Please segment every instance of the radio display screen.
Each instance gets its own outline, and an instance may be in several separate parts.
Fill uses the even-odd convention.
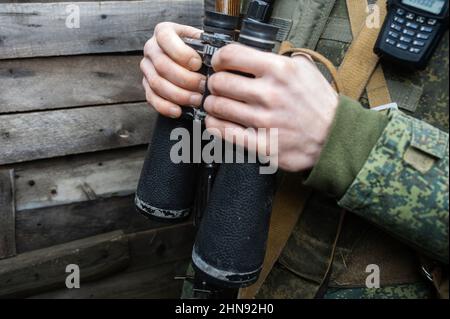
[[[446,0],[402,0],[402,3],[425,11],[436,15],[440,14],[443,9],[445,5]]]

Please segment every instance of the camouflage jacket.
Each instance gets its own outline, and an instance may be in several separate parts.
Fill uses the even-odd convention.
[[[313,298],[317,292],[328,264],[342,206],[352,212],[346,218],[333,264],[333,270],[326,298],[426,298],[435,296],[434,289],[422,271],[423,255],[431,257],[433,261],[448,268],[448,181],[448,59],[449,37],[447,32],[427,69],[423,71],[407,71],[391,64],[383,64],[390,91],[394,101],[399,104],[401,111],[390,111],[389,121],[362,168],[342,198],[336,199],[320,192],[315,192],[310,199],[305,210],[279,260],[260,291],[259,298]],[[275,14],[293,21],[289,40],[300,46],[314,48],[339,65],[352,39],[345,0],[321,1],[291,0],[279,5],[275,10]],[[368,289],[365,284],[372,264],[380,271],[380,288]],[[367,106],[367,100],[364,96],[360,102]]]

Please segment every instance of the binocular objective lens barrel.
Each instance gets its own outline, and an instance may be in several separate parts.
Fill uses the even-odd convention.
[[[264,259],[274,190],[275,189],[276,175],[260,175],[260,165],[255,163],[235,164],[226,164],[221,165],[216,177],[209,201],[200,225],[192,255],[193,266],[197,275],[206,282],[225,288],[239,288],[247,286],[253,283],[258,279]]]
[[[171,155],[173,151],[173,146],[180,142],[177,140],[171,140],[171,133],[176,129],[184,130],[191,140],[193,133],[193,125],[191,120],[181,119],[171,119],[159,115],[156,124],[151,143],[144,162],[135,198],[135,205],[138,211],[145,216],[159,221],[176,222],[189,216],[191,212],[194,200],[197,177],[198,164],[194,164],[191,157],[188,162],[175,163]]]
[[[266,175],[261,173],[262,164],[249,162],[243,163],[223,163],[218,170],[207,206],[199,228],[192,255],[193,266],[197,275],[206,282],[225,288],[239,288],[248,286],[256,282],[259,276],[264,260],[272,207],[272,202],[276,186],[276,174]],[[243,27],[238,41],[263,51],[270,51],[274,48],[278,28],[250,20],[244,20]],[[248,152],[245,152],[245,158],[248,158]]]

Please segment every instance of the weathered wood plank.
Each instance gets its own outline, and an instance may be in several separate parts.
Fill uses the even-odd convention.
[[[37,0],[0,0],[0,3],[34,3],[38,2]],[[40,3],[53,3],[64,2],[68,2],[67,0],[39,0],[39,4]],[[97,2],[100,0],[72,0],[70,2]],[[102,2],[114,1],[118,1],[116,0],[102,0]],[[123,1],[137,1],[135,0],[120,0]],[[140,0],[143,1],[153,1],[151,0]],[[206,0],[209,1],[216,1],[214,0]]]
[[[94,282],[81,285],[80,289],[62,289],[33,296],[30,298],[37,299],[168,299],[176,299],[180,298],[183,281],[179,280],[174,280],[174,277],[184,274],[190,259],[187,259],[173,263],[165,264],[135,272],[129,273],[122,273]]]
[[[16,254],[15,227],[15,189],[14,185],[13,170],[0,170],[0,259],[13,256]]]
[[[131,259],[130,265],[124,272],[98,281],[85,284],[79,289],[74,290],[61,289],[33,296],[33,298],[155,298],[179,298],[182,281],[173,280],[175,276],[184,275],[189,262],[195,237],[195,229],[191,222],[170,226],[155,230],[150,230],[128,235]]]
[[[65,271],[68,264],[75,264],[79,266],[81,282],[97,279],[115,272],[127,266],[130,259],[128,245],[128,239],[119,231],[101,235],[45,249],[19,255],[15,257],[0,261],[0,296],[4,298],[20,297],[57,287],[64,287],[67,275]]]
[[[84,56],[41,58],[17,60],[7,60],[0,62],[0,113],[8,113],[38,110],[43,110],[91,105],[109,104],[129,102],[145,101],[145,95],[142,86],[142,75],[139,69],[139,64],[142,57],[138,55],[95,55],[93,56]]]
[[[136,189],[147,148],[147,146],[132,148],[128,150],[123,149],[104,152],[98,152],[54,159],[27,163],[15,166],[16,202],[16,210],[21,211],[69,204],[91,200],[116,196],[126,196],[134,193]]]
[[[27,57],[68,55],[92,53],[123,52],[141,50],[151,35],[156,24],[165,21],[173,21],[184,24],[200,26],[203,12],[203,0],[155,0],[151,1],[79,2],[75,4],[67,3],[48,3],[0,4],[0,59]],[[74,8],[79,11],[79,29],[74,21]],[[76,7],[67,7],[74,4]],[[76,26],[70,28],[66,26]]]
[[[149,230],[131,234],[128,235],[130,246],[130,253],[132,261],[127,271],[131,272],[171,262],[190,257],[195,238],[196,230],[192,222],[185,222],[183,223],[164,227],[164,228]]]
[[[17,251],[21,253],[72,241],[103,233],[121,229],[128,233],[150,229],[159,228],[166,225],[158,222],[152,221],[137,213],[134,206],[134,196],[129,196],[125,197],[117,197],[54,207],[17,212],[16,221],[16,239]]]
[[[114,105],[32,113],[6,115],[0,116],[0,165],[53,157],[97,151],[145,144],[149,142],[153,129],[156,113],[145,103]]]

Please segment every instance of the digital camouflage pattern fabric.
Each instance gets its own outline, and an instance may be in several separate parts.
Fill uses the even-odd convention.
[[[440,262],[448,270],[448,172],[449,84],[448,70],[449,64],[449,35],[447,31],[427,68],[421,71],[405,70],[394,64],[383,62],[382,66],[394,101],[403,109],[389,114],[390,121],[358,176],[339,203],[351,211],[346,217],[333,264],[329,288],[324,297],[334,299],[433,298],[437,296],[433,285],[421,272],[422,262],[418,255],[425,254]],[[329,261],[341,209],[334,198],[320,192],[314,192],[310,199],[281,256],[258,294],[257,298],[314,298],[322,280]],[[279,17],[289,19],[299,19],[291,31],[302,29],[300,33],[291,32],[290,39],[297,46],[305,42],[332,61],[336,66],[340,65],[352,40],[351,31],[345,0],[285,0],[276,2],[275,14]],[[365,287],[366,267],[369,263],[379,265],[381,273],[381,288],[371,289]],[[315,43],[317,27],[309,27],[311,17],[322,17],[331,2],[334,6],[319,40]],[[360,101],[363,106],[368,107],[367,97],[363,96]],[[186,285],[185,296],[189,295],[190,286]]]
[[[357,215],[348,213],[338,246],[329,291],[325,298],[419,298],[436,297],[435,289],[421,272],[421,262],[418,254],[424,252],[443,262],[444,268],[448,268],[448,167],[430,186],[434,190],[424,190],[421,203],[417,202],[414,217],[407,213],[391,212],[389,224],[385,222],[380,208],[380,215],[370,216],[370,210],[359,210]],[[327,195],[316,192],[312,196],[281,257],[259,294],[259,298],[312,298],[317,290],[327,262],[339,215],[339,207]],[[449,36],[447,32],[438,47],[428,67],[421,71],[406,70],[392,63],[383,62],[383,68],[393,100],[398,103],[404,113],[430,124],[444,131],[448,131],[448,92]],[[424,133],[415,135],[415,140],[424,150],[411,148],[406,154],[406,159],[399,155],[397,165],[404,166],[405,176],[396,182],[409,182],[411,191],[408,205],[414,206],[421,186],[433,179],[430,174],[426,179],[420,175],[434,165],[428,174],[436,173],[448,163],[448,147],[446,151],[447,160],[429,156],[435,152],[431,148],[437,147],[441,153],[446,134],[428,126],[420,129],[423,122],[416,121],[403,115],[403,119],[416,124],[415,131]],[[340,65],[352,40],[345,0],[336,0],[325,29],[315,49],[328,58],[336,65]],[[381,288],[377,290],[364,288],[365,268],[370,262],[381,266]],[[359,198],[348,193],[344,198],[347,205],[358,207]],[[425,196],[434,192],[429,201],[432,207],[440,209],[430,211],[426,209],[417,214],[420,206],[427,205]],[[381,202],[386,199],[387,193],[381,198],[373,191],[369,200]],[[368,106],[367,97],[363,96],[360,101],[364,107]],[[289,6],[288,2],[306,2],[302,0],[287,0],[284,5]],[[388,162],[379,165],[392,165],[394,158],[390,158]],[[427,137],[427,142],[419,143],[420,137]],[[389,184],[389,176],[383,176],[384,183]],[[440,203],[430,202],[439,198]],[[389,203],[394,204],[394,195]],[[415,182],[418,186],[412,186],[411,181]],[[295,9],[297,3],[290,6]],[[405,293],[392,293],[401,291]]]
[[[413,285],[398,285],[389,287],[368,289],[366,288],[342,289],[330,289],[324,297],[326,299],[429,299],[435,297],[430,292],[430,286],[424,283]]]
[[[448,264],[449,199],[448,194],[449,165],[448,152],[448,134],[421,121],[395,111],[390,113],[390,122],[372,151],[366,163],[354,182],[338,204],[355,213],[384,228],[388,231],[413,245],[426,254]]]

